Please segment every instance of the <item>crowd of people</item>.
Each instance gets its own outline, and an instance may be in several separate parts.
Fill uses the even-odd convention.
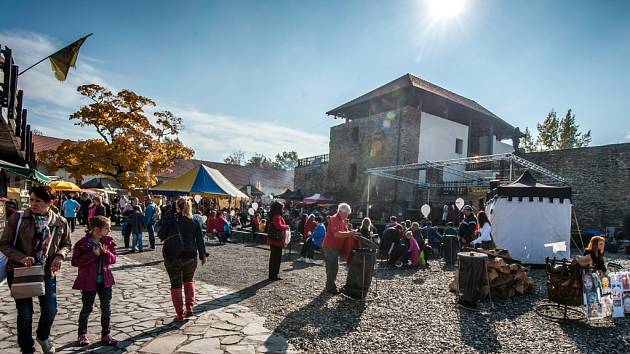
[[[380,256],[387,259],[387,264],[396,267],[426,267],[430,258],[440,257],[443,237],[456,237],[460,247],[472,246],[493,249],[492,226],[483,209],[475,215],[471,205],[464,206],[458,227],[447,219],[440,233],[429,221],[413,222],[409,220],[400,222],[392,215],[381,236],[369,218],[363,218],[356,228],[350,223],[351,205],[340,203],[334,213],[330,210],[301,210],[287,207],[279,201],[273,201],[269,209],[246,210],[242,209],[204,210],[189,198],[183,197],[160,207],[147,195],[141,205],[138,198],[116,200],[114,208],[120,210],[124,248],[134,252],[143,251],[143,232],[147,231],[150,250],[156,249],[155,235],[162,241],[162,255],[170,283],[170,294],[177,322],[192,316],[196,294],[194,275],[199,263],[205,264],[208,256],[204,237],[216,237],[222,244],[230,240],[233,228],[250,228],[252,235],[263,234],[270,249],[268,281],[278,281],[283,249],[297,235],[302,238],[303,244],[297,262],[314,263],[315,251],[320,250],[324,260],[326,275],[325,291],[332,294],[344,293],[353,296],[347,289],[336,287],[340,258],[351,264],[353,251],[366,245],[375,245]],[[23,353],[35,352],[32,334],[33,298],[38,297],[41,310],[35,338],[44,353],[53,353],[55,349],[50,337],[51,328],[57,312],[56,278],[60,273],[63,259],[72,251],[71,265],[79,269],[72,289],[81,291],[82,308],[78,320],[78,344],[87,346],[90,342],[87,332],[89,318],[98,295],[101,312],[101,343],[114,346],[117,342],[110,334],[111,300],[115,281],[111,268],[118,256],[115,242],[110,235],[112,208],[99,197],[89,198],[86,194],[62,196],[60,200],[49,186],[35,186],[29,192],[29,207],[23,211],[12,211],[0,240],[0,251],[8,257],[7,280],[16,302],[18,343]],[[593,237],[586,253],[600,270],[605,271],[603,260],[604,239]],[[41,277],[21,277],[15,269],[35,266],[42,268]],[[72,247],[71,236],[77,221],[86,227],[87,233]],[[16,296],[18,287],[22,293],[32,288],[20,287],[40,283],[45,292]],[[58,215],[59,208],[65,217]],[[204,222],[203,212],[208,216]]]
[[[113,346],[118,342],[111,335],[110,323],[112,294],[115,281],[111,268],[118,256],[115,242],[110,235],[111,225],[110,214],[99,197],[92,198],[88,204],[87,195],[57,198],[55,191],[48,186],[35,186],[29,190],[29,207],[19,211],[14,210],[8,218],[0,240],[0,250],[7,258],[5,273],[17,311],[17,341],[22,353],[35,353],[35,339],[44,353],[55,353],[55,347],[50,337],[51,329],[57,313],[57,278],[61,273],[63,259],[72,251],[71,265],[79,269],[72,288],[81,292],[82,307],[78,319],[78,344],[84,346],[90,343],[87,331],[89,318],[97,295],[99,299],[101,315],[101,344]],[[171,298],[176,315],[175,320],[179,322],[192,315],[195,298],[194,275],[198,262],[205,263],[208,257],[200,225],[193,220],[191,200],[182,197],[177,200],[171,213],[165,218],[156,217],[159,208],[147,197],[144,211],[140,210],[137,198],[130,201],[131,207],[127,213],[126,227],[134,234],[134,245],[142,247],[141,240],[136,240],[140,230],[154,225],[153,220],[160,220],[161,224],[158,236],[163,242],[162,250],[165,266],[171,285]],[[71,237],[74,226],[72,218],[79,218],[79,222],[86,224],[86,233],[73,247]],[[33,301],[36,297],[41,310],[34,341],[32,332]],[[59,215],[59,208],[56,204],[60,205],[66,218]],[[151,246],[156,247],[153,239]]]

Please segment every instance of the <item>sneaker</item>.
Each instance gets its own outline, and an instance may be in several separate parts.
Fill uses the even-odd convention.
[[[78,345],[81,346],[86,346],[90,344],[90,342],[88,336],[85,334],[83,334],[79,336],[78,341]]]
[[[301,257],[297,259],[296,258],[296,262],[305,262],[305,258]]]
[[[118,342],[112,336],[108,334],[101,337],[101,341],[104,345],[111,346],[115,346]]]
[[[308,264],[315,264],[315,261],[313,259],[307,258],[306,258],[305,262]]]
[[[44,339],[46,340],[41,340],[37,337],[37,341],[41,347],[44,354],[54,354],[56,351],[52,341],[50,338]]]

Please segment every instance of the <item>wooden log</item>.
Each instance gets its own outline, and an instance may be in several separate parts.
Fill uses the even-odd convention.
[[[489,269],[488,271],[489,281],[491,282],[498,278],[498,272],[494,269]]]

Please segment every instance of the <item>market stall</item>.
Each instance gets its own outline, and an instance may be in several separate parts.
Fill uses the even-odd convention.
[[[250,199],[247,195],[234,186],[230,181],[217,170],[203,165],[199,165],[182,175],[159,185],[149,190],[153,193],[168,196],[174,196],[198,194],[203,197],[214,198],[221,200],[232,200],[238,203]]]
[[[316,204],[321,205],[326,204],[330,204],[332,203],[332,199],[327,198],[320,194],[315,194],[311,196],[303,199],[304,204]]]
[[[489,201],[485,209],[492,225],[492,236],[497,248],[508,250],[513,258],[527,264],[545,264],[545,257],[570,258],[571,200],[571,188],[564,186],[552,186],[538,183],[529,171],[525,171],[515,182],[506,185],[502,185],[490,191],[488,197]]]
[[[123,186],[119,182],[106,178],[94,178],[82,184],[81,184],[80,188],[83,189],[111,190],[123,189]]]
[[[80,192],[82,191],[80,187],[75,184],[71,182],[59,180],[58,181],[54,181],[50,183],[50,185],[55,191],[60,192]]]

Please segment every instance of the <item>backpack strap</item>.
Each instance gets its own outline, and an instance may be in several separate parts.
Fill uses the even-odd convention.
[[[25,211],[21,210],[16,212],[19,213],[19,217],[17,225],[14,236],[13,245],[15,248],[16,246],[17,240],[19,233],[20,228],[22,223],[22,220],[24,212]]]

